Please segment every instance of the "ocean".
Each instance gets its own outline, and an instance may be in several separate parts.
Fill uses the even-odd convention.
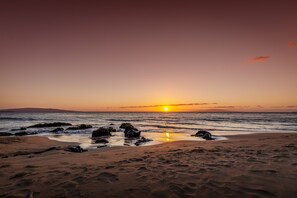
[[[142,131],[142,136],[154,140],[146,145],[149,145],[164,142],[183,140],[195,140],[200,141],[202,139],[190,136],[201,129],[209,130],[213,135],[217,136],[218,140],[228,138],[228,135],[255,133],[276,133],[297,132],[297,113],[169,113],[128,113],[124,112],[118,113],[76,113],[0,113],[0,132],[9,132],[13,133],[19,131],[10,131],[13,129],[17,129],[21,127],[27,127],[33,124],[55,122],[66,122],[74,125],[83,124],[89,124],[94,127],[90,129],[70,131],[66,130],[59,133],[49,133],[54,128],[26,129],[30,132],[37,132],[37,135],[46,136],[52,139],[69,142],[79,142],[83,147],[90,148],[94,148],[98,145],[92,144],[91,135],[92,131],[101,126],[111,126],[118,129],[121,123],[126,122],[130,122],[137,128]],[[134,145],[135,140],[131,140],[125,139],[122,132],[115,132],[109,141],[109,146]]]

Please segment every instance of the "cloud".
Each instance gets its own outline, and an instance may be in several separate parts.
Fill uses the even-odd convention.
[[[250,58],[243,61],[242,62],[243,65],[248,65],[258,63],[263,63],[267,62],[270,57],[271,56],[256,56],[251,58]]]
[[[212,108],[219,109],[233,109],[237,107],[235,106],[215,106]]]
[[[215,105],[218,103],[183,103],[179,104],[164,104],[166,105],[162,104],[152,105],[136,106],[124,106],[119,108],[152,108],[156,107],[171,106],[169,107],[178,106],[196,106],[211,105]]]
[[[296,48],[297,46],[297,42],[293,41],[289,41],[288,44],[288,48]]]
[[[286,106],[282,105],[284,106],[272,106],[272,108],[284,108],[282,109],[287,108],[297,108],[297,105],[290,105]]]
[[[256,56],[258,57],[253,57],[251,60],[251,62],[261,62],[262,63],[267,62],[267,60],[271,57],[269,56]]]

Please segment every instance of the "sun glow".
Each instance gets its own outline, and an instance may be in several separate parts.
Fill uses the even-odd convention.
[[[169,110],[170,109],[166,106],[163,108],[164,112],[168,112]]]

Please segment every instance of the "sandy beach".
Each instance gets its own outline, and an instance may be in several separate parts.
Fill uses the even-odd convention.
[[[62,150],[70,143],[57,142],[43,137],[0,137],[0,155],[1,159],[0,166],[0,197],[24,197],[31,192],[34,197],[240,197],[295,197],[297,192],[297,134],[252,134],[244,135],[230,136],[228,140],[216,141],[183,141],[167,143],[152,146],[134,147],[108,147],[89,151],[82,153],[73,153]]]

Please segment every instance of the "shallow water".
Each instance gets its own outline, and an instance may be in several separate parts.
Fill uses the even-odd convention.
[[[297,132],[297,113],[0,113],[0,132],[8,132],[12,129],[29,126],[34,124],[48,122],[68,122],[74,125],[79,124],[90,124],[94,127],[92,129],[72,131],[64,131],[58,135],[48,132],[54,128],[32,129],[28,129],[29,132],[38,132],[38,135],[48,136],[61,141],[76,142],[80,142],[83,147],[98,147],[92,143],[90,137],[93,130],[101,126],[110,126],[112,123],[114,128],[118,129],[119,125],[124,122],[129,122],[142,131],[142,136],[154,140],[145,145],[149,145],[164,142],[182,140],[195,140],[200,141],[201,139],[190,136],[200,129],[210,130],[212,134],[222,137],[235,134],[258,133],[275,132],[279,133],[286,132]],[[116,132],[109,139],[111,146],[120,146],[126,144],[133,145],[136,140],[126,140],[121,132]]]

